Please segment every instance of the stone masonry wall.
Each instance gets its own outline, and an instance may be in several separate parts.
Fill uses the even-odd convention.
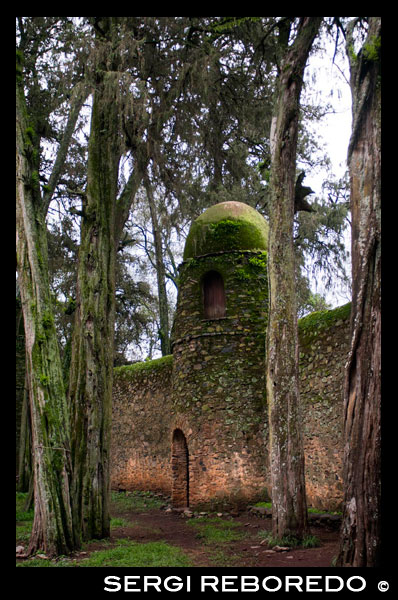
[[[306,485],[307,497],[311,505],[320,509],[337,510],[341,507],[343,490],[342,483],[343,437],[343,391],[344,369],[348,356],[350,337],[349,319],[350,315],[350,304],[329,311],[322,311],[310,314],[299,321],[300,359],[300,392],[303,414],[303,425]]]
[[[145,363],[115,368],[114,373],[111,443],[111,488],[116,489],[133,489],[170,492],[171,486],[170,453],[171,443],[170,425],[171,415],[171,379],[172,355]]]
[[[111,457],[111,488],[157,490],[171,495],[172,485],[171,450],[174,430],[180,429],[185,436],[188,449],[190,501],[194,505],[211,498],[214,505],[218,502],[238,500],[243,489],[247,497],[264,499],[270,492],[267,480],[267,418],[263,395],[264,380],[258,365],[252,365],[246,343],[256,343],[253,338],[221,335],[194,338],[182,348],[174,347],[174,363],[179,352],[191,353],[192,359],[173,371],[173,356],[145,363],[115,369],[114,382]],[[309,506],[336,511],[342,502],[342,422],[343,416],[342,393],[344,365],[348,354],[349,334],[349,305],[336,309],[312,314],[299,321],[301,395],[303,411],[303,430],[305,451],[307,498]],[[190,394],[173,396],[171,386],[190,378],[195,371],[202,374],[202,384],[196,395]],[[240,387],[241,397],[239,403],[231,390],[232,379],[246,382]],[[219,359],[224,365],[224,371],[216,369]],[[210,371],[206,371],[208,363],[213,363]]]
[[[181,267],[178,304],[175,319],[173,357],[173,395],[174,427],[180,427],[187,437],[190,466],[190,502],[196,505],[210,501],[214,504],[245,502],[248,498],[263,497],[267,470],[267,455],[264,451],[266,424],[265,384],[264,380],[265,366],[264,346],[267,317],[267,252],[232,251],[209,254],[186,261]],[[205,317],[201,285],[206,273],[217,271],[222,277],[225,286],[226,312],[223,318],[209,319]]]

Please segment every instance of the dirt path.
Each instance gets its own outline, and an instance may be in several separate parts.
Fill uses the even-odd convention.
[[[183,550],[197,567],[231,566],[248,567],[330,567],[338,546],[338,532],[326,526],[311,527],[311,534],[317,537],[321,543],[320,547],[312,548],[299,548],[281,552],[270,550],[266,544],[262,544],[258,531],[271,530],[271,519],[254,516],[249,512],[244,512],[235,517],[227,516],[221,518],[234,522],[234,530],[245,534],[242,540],[211,544],[207,543],[197,536],[197,528],[187,523],[190,519],[176,512],[166,512],[162,510],[153,509],[147,512],[135,513],[131,515],[132,526],[112,528],[111,540],[116,543],[118,539],[125,538],[144,543],[162,540]],[[102,548],[101,542],[95,542],[85,549],[88,553]],[[126,512],[120,515],[126,518]]]

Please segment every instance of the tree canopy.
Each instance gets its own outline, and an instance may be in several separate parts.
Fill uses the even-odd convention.
[[[33,175],[48,205],[48,221],[52,243],[59,244],[58,251],[50,254],[51,279],[61,331],[60,341],[64,349],[71,330],[71,313],[75,296],[73,258],[78,245],[82,203],[87,186],[87,155],[92,95],[100,69],[104,68],[119,82],[117,125],[120,146],[118,202],[128,195],[133,200],[129,214],[122,216],[123,228],[118,245],[118,277],[115,361],[132,361],[159,353],[162,335],[169,338],[178,281],[176,270],[190,222],[205,208],[224,200],[244,201],[268,216],[270,160],[269,136],[275,84],[280,66],[278,38],[287,21],[282,17],[112,17],[113,39],[108,42],[99,17],[18,17],[17,22],[17,51],[29,112],[34,122],[37,168]],[[314,212],[297,212],[295,230],[301,312],[305,312],[311,293],[309,278],[321,272],[330,286],[345,275],[343,232],[347,226],[348,205],[346,188],[332,177],[325,184],[324,196],[307,196]],[[306,165],[305,182],[311,184],[311,172],[326,158],[319,151],[319,141],[305,124],[319,120],[331,107],[323,100],[323,106],[303,105],[298,148],[299,163]],[[323,36],[327,35],[333,24],[332,18],[324,19]],[[314,52],[320,51],[322,44],[318,39]],[[128,318],[124,309],[132,306]]]

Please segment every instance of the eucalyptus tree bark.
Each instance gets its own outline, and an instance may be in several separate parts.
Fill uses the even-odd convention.
[[[19,436],[18,468],[17,471],[18,476],[17,491],[26,492],[30,490],[30,485],[33,481],[32,460],[32,454],[30,416],[28,385],[27,375],[24,377],[25,383],[21,411],[21,422]]]
[[[269,279],[269,320],[267,336],[267,397],[269,414],[273,533],[278,537],[293,535],[300,539],[306,535],[308,528],[304,473],[304,459],[301,429],[298,365],[298,344],[293,235],[296,155],[298,131],[299,103],[305,66],[314,39],[320,27],[322,17],[300,17],[297,34],[293,44],[288,47],[286,35],[281,60],[271,132],[271,197],[269,209],[269,255],[268,259]]]
[[[78,262],[76,313],[72,344],[72,353],[70,369],[69,398],[73,413],[72,420],[72,446],[73,468],[72,500],[75,538],[84,540],[107,537],[110,533],[109,495],[109,462],[114,346],[115,302],[115,267],[118,238],[123,226],[123,215],[128,216],[124,206],[131,203],[130,191],[135,189],[134,178],[130,178],[128,190],[119,203],[117,202],[118,184],[118,171],[121,154],[119,63],[117,17],[96,17],[94,23],[99,60],[97,65],[88,153],[87,188],[82,204],[81,237]]]
[[[63,375],[54,321],[48,276],[47,235],[45,219],[46,211],[41,197],[38,176],[38,138],[28,118],[22,82],[19,77],[16,96],[17,104],[16,138],[17,146],[16,160],[17,240],[17,260],[18,276],[24,320],[27,363],[26,367],[29,392],[32,434],[35,509],[33,526],[27,555],[41,549],[48,555],[66,554],[74,549],[70,495],[71,466],[69,416],[63,382]]]
[[[159,317],[160,325],[159,334],[161,345],[162,356],[169,355],[171,351],[169,316],[169,311],[166,286],[166,281],[164,259],[160,227],[154,198],[149,180],[146,175],[144,179],[150,211],[155,250],[155,262],[157,281],[158,295]]]
[[[351,346],[345,375],[344,398],[344,503],[340,545],[337,566],[371,567],[380,566],[381,500],[381,442],[380,437],[381,385],[381,161],[381,112],[380,63],[381,17],[369,17],[369,27],[366,41],[358,55],[353,53],[352,26],[347,36],[347,45],[351,74],[350,80],[353,104],[353,125],[348,154],[348,162],[350,175],[352,226],[352,271],[353,287],[351,321]]]
[[[74,327],[70,373],[69,395],[73,413],[73,436],[72,440],[73,456],[73,507],[75,535],[84,539],[108,537],[110,532],[109,499],[109,453],[113,366],[113,349],[115,310],[115,215],[119,161],[117,105],[115,95],[118,83],[113,74],[101,73],[98,77],[93,103],[88,157],[87,192],[83,207],[78,270],[76,319]]]

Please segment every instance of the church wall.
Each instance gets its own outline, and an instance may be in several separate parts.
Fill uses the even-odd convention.
[[[343,451],[343,385],[345,364],[348,357],[350,338],[350,303],[334,310],[317,312],[309,315],[299,321],[300,364],[300,395],[302,404],[306,485],[307,497],[311,505],[320,509],[337,510],[341,507],[343,491],[342,473]]]
[[[156,360],[115,368],[114,373],[112,419],[111,442],[111,488],[116,489],[163,491],[168,494],[171,488],[170,447],[171,442],[169,436],[171,417],[171,381],[172,355]]]
[[[232,251],[212,253],[185,262],[181,268],[179,293],[174,332],[172,387],[176,426],[183,416],[192,440],[187,439],[190,452],[190,501],[196,505],[210,501],[221,509],[223,502],[238,504],[256,496],[263,498],[267,468],[264,449],[267,416],[265,400],[265,334],[267,319],[267,252]],[[219,273],[225,287],[225,315],[221,318],[207,318],[202,286],[208,273]]]
[[[267,423],[266,404],[261,400],[265,386],[262,370],[253,364],[256,373],[245,373],[250,356],[249,342],[263,344],[259,338],[219,335],[193,338],[188,344],[174,347],[174,365],[180,352],[191,353],[192,360],[180,363],[182,367],[173,370],[172,356],[136,365],[116,368],[114,378],[112,438],[111,449],[111,486],[116,489],[158,490],[171,495],[172,483],[172,450],[173,432],[179,428],[185,436],[189,455],[189,493],[191,506],[209,502],[216,507],[227,501],[264,499],[270,493],[267,480]],[[307,497],[309,506],[337,511],[342,502],[342,422],[343,416],[342,391],[344,366],[348,354],[349,336],[349,305],[336,309],[312,314],[299,321],[300,357],[300,386],[303,411],[303,432],[305,453]],[[196,385],[194,374],[201,373],[203,389],[196,394],[175,395],[178,379],[188,385],[183,389],[190,390],[189,379]],[[236,394],[230,392],[233,379],[244,384],[240,387],[240,404],[236,404]],[[212,363],[211,371],[206,371],[208,363]],[[209,387],[206,395],[206,380]]]

